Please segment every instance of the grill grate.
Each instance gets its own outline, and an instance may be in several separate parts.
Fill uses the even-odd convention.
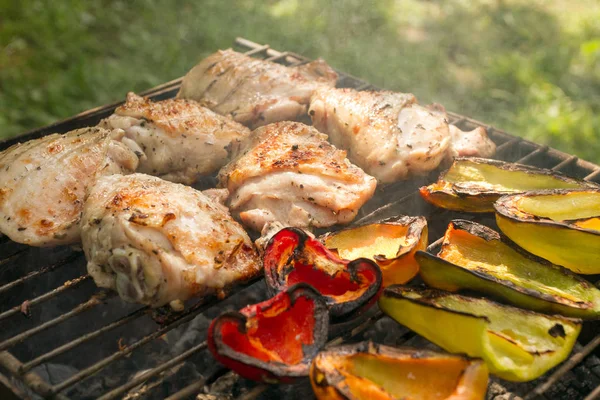
[[[29,323],[21,314],[27,314],[30,308],[37,312],[44,304],[52,300],[71,298],[81,288],[92,283],[88,274],[81,274],[47,292],[15,305],[5,306],[6,301],[0,302],[0,327],[10,324],[22,325],[25,329],[9,337],[0,333],[0,395],[3,386],[9,388],[17,397],[28,398],[27,394],[15,384],[15,378],[39,396],[60,399],[69,399],[65,394],[72,387],[122,359],[179,326],[188,323],[217,304],[215,298],[199,302],[151,332],[114,352],[104,354],[103,358],[54,384],[32,370],[60,356],[81,357],[77,348],[137,320],[150,316],[153,311],[147,307],[138,307],[94,330],[42,354],[32,355],[27,362],[19,360],[9,350],[43,333],[53,335],[68,319],[81,318],[92,309],[101,309],[116,294],[98,290],[65,313],[52,317],[37,325]],[[589,400],[600,397],[600,361],[592,353],[600,344],[600,335],[593,337],[598,325],[585,323],[591,335],[579,345],[569,359],[549,374],[530,384],[517,384],[493,380],[487,397],[501,399],[518,398],[517,394],[527,399],[542,398],[569,398]],[[473,129],[478,126],[484,126],[497,146],[496,158],[549,168],[592,181],[600,182],[600,167],[571,155],[521,139],[472,119],[452,113],[448,113],[452,123],[464,129]],[[81,253],[71,249],[33,249],[13,243],[5,238],[0,238],[0,274],[11,267],[20,277],[4,282],[0,280],[0,296],[8,296],[14,291],[58,269],[71,268],[75,271],[84,271],[84,260]],[[431,181],[431,177],[391,185],[378,189],[378,194],[360,213],[355,223],[367,222],[401,213],[424,215],[428,217],[431,238],[441,237],[448,221],[463,214],[433,208],[420,200],[416,189],[423,183]],[[206,350],[207,344],[203,340],[165,362],[145,366],[146,370],[127,382],[101,395],[100,399],[142,398],[177,373],[186,360]],[[94,125],[112,113],[121,102],[87,111],[69,119],[0,143],[0,149],[54,132],[64,132],[80,127]],[[384,323],[386,318],[377,309],[357,320],[333,326],[329,346],[362,337],[377,324]],[[308,58],[289,52],[279,52],[266,45],[261,45],[238,37],[236,45],[250,55],[289,65],[298,65],[308,62]],[[189,380],[189,385],[167,398],[172,400],[189,398],[217,381],[235,380],[235,373],[219,368],[206,378]],[[142,93],[156,100],[173,97],[177,92],[182,79],[177,79]],[[33,253],[48,254],[48,263],[28,273],[19,270]],[[376,89],[363,81],[339,71],[338,86],[362,89]],[[579,367],[590,382],[573,387],[564,383],[569,374],[573,374]],[[403,328],[398,328],[403,330],[396,339],[396,343],[423,343],[423,339]],[[273,389],[264,385],[256,385],[241,397],[247,399],[258,397]],[[471,219],[480,220],[489,225],[494,223],[489,216],[466,216]],[[257,287],[259,283],[253,282],[241,288],[240,292]],[[430,248],[440,244],[438,239]],[[12,381],[4,375],[13,376]],[[203,357],[211,358],[206,352]]]

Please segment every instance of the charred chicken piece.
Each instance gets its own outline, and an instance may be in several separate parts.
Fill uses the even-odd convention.
[[[358,91],[351,89],[341,89],[324,88],[314,91],[309,112],[317,129],[328,134],[332,144],[349,151],[349,159],[382,182],[392,182],[428,173],[438,167],[449,153],[453,155],[464,154],[474,155],[483,153],[475,145],[483,144],[487,155],[489,143],[481,138],[486,135],[480,131],[466,133],[454,128],[450,128],[444,111],[420,106],[413,94],[399,93],[387,91]],[[478,134],[482,137],[476,141],[469,140],[470,135],[476,138]],[[452,142],[454,137],[458,139],[453,147]]]
[[[88,261],[87,269],[99,287],[115,289],[124,300],[157,307],[173,302],[185,301],[191,297],[212,294],[222,295],[236,282],[250,279],[259,273],[261,265],[256,252],[248,236],[241,226],[233,220],[224,206],[190,187],[169,182],[143,174],[134,174],[126,176],[117,175],[101,178],[92,189],[83,209],[82,232],[83,247]]]
[[[125,141],[141,156],[138,172],[154,175],[170,181],[191,184],[195,182],[199,177],[211,174],[219,170],[228,160],[230,147],[251,133],[249,129],[190,100],[170,99],[154,102],[129,92],[126,103],[116,109],[114,114],[101,122],[101,126],[124,129],[126,133]]]
[[[14,145],[0,153],[0,231],[9,237],[14,241],[34,246],[50,246],[75,243],[80,241],[79,220],[88,187],[94,184],[98,177],[116,173],[129,173],[134,171],[138,164],[138,156],[121,142],[125,132],[121,130],[108,130],[96,127],[75,130],[64,134],[54,134]]]
[[[219,185],[229,190],[228,206],[246,225],[258,231],[268,222],[279,221],[285,226],[304,227],[327,227],[332,225],[349,223],[356,215],[360,207],[371,198],[376,187],[376,180],[348,161],[345,151],[339,150],[326,141],[328,136],[305,124],[294,122],[280,122],[256,129],[242,145],[237,156],[219,172]]]
[[[338,76],[322,59],[296,67],[288,67],[275,63],[250,57],[232,50],[216,52],[200,62],[184,77],[178,97],[196,100],[220,114],[231,116],[234,120],[253,128],[278,121],[293,120],[306,113],[310,98],[314,90],[320,87],[334,87]]]

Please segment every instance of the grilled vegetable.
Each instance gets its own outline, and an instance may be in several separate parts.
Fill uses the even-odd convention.
[[[379,290],[381,286],[381,273],[378,266],[370,260],[361,258],[352,261],[342,260],[317,240],[311,238],[302,230],[295,228],[284,228],[272,237],[265,249],[263,262],[267,286],[273,294],[285,290],[290,286],[299,282],[308,283],[316,289],[324,296],[333,317],[338,317],[346,315],[369,302]]]
[[[473,222],[462,220],[454,220],[449,225],[438,257],[419,251],[415,256],[419,263],[421,276],[428,285],[437,288],[452,291],[463,289],[470,289],[493,295],[517,306],[543,312],[558,313],[566,316],[584,318],[600,318],[600,291],[591,284],[569,271],[523,251],[518,251],[502,240],[499,234],[487,227]]]
[[[329,318],[326,304],[318,293],[308,285],[298,284],[270,299],[264,302],[246,307],[237,312],[226,312],[213,320],[209,328],[208,345],[211,352],[217,360],[240,375],[249,379],[271,383],[288,383],[299,377],[307,376],[312,359],[324,345],[327,339]]]
[[[436,183],[420,188],[420,194],[426,201],[436,206],[458,211],[477,212],[494,212],[493,204],[501,195],[544,189],[598,188],[598,186],[592,183],[567,177],[555,171],[537,168],[524,165],[480,158],[456,158],[450,168],[441,175]]]
[[[435,352],[427,350],[407,348],[395,348],[367,342],[338,347],[320,353],[314,358],[310,372],[310,378],[314,393],[319,400],[366,399],[386,400],[397,399],[435,399],[470,400],[483,399],[487,390],[488,371],[485,363],[481,360],[474,360],[466,357]]]
[[[411,280],[418,272],[418,265],[414,257],[416,250],[426,250],[428,242],[427,220],[423,217],[400,216],[388,219],[375,223],[347,229],[325,235],[320,239],[330,250],[334,251],[342,258],[351,260],[361,257],[368,258],[375,261],[381,270],[384,287],[393,284],[402,284]]]
[[[527,381],[537,378],[564,360],[571,351],[581,328],[581,321],[557,316],[550,316],[499,304],[489,300],[467,297],[438,290],[413,288],[396,285],[385,289],[379,300],[379,307],[388,315],[403,325],[448,351],[483,358],[486,362],[491,372],[504,379],[515,381]]]
[[[503,197],[495,205],[497,223],[502,232],[515,243],[531,253],[579,273],[586,274],[600,274],[600,189],[598,190],[584,190],[572,191],[560,190],[533,192]]]

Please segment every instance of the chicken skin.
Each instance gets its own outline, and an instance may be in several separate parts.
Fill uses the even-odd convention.
[[[155,307],[184,301],[192,297],[213,294],[223,295],[233,284],[256,276],[261,271],[261,263],[250,239],[242,227],[231,218],[226,207],[192,188],[143,174],[103,176],[92,189],[83,209],[82,226],[82,236],[83,248],[88,261],[87,270],[98,286],[116,290],[122,299]]]
[[[327,142],[327,135],[321,133],[312,127],[296,122],[278,122],[256,129],[247,140],[243,142],[238,155],[219,172],[219,186],[229,190],[228,206],[244,224],[260,232],[265,224],[277,221],[286,226],[305,227],[326,227],[336,224],[346,224],[353,220],[361,206],[373,196],[377,181],[346,159],[346,152],[338,149]]]
[[[288,67],[275,63],[250,57],[232,50],[217,51],[200,62],[184,77],[178,97],[196,100],[219,114],[230,116],[236,121],[253,128],[278,121],[293,120],[305,114],[313,91],[320,87],[334,87],[337,79],[337,74],[321,59],[296,67]]]
[[[489,137],[485,128],[479,126],[470,131],[464,131],[452,124],[449,127],[451,142],[446,155],[445,164],[451,164],[454,158],[459,157],[474,157],[491,158],[495,153],[496,149],[496,145]],[[439,104],[435,103],[427,106],[431,110],[439,113],[443,118],[447,119],[446,108]]]
[[[191,100],[169,99],[156,102],[141,97],[133,93],[128,93],[126,103],[116,109],[114,114],[101,122],[100,126],[123,129],[127,134],[123,140],[141,156],[138,172],[154,175],[170,181],[188,184],[194,183],[199,177],[215,173],[228,162],[230,148],[232,143],[238,142],[251,132],[248,128],[210,110]]]
[[[108,130],[96,127],[75,130],[65,134],[54,134],[15,145],[0,153],[0,231],[16,242],[37,246],[50,246],[80,242],[79,220],[88,188],[101,176],[119,173],[130,173],[136,169],[138,162],[137,155],[121,142],[125,132],[121,130]]]
[[[447,156],[447,159],[450,163],[455,157],[474,157],[491,158],[495,153],[496,149],[496,145],[488,136],[486,130],[482,127],[478,127],[470,131],[463,131],[454,125],[450,125],[451,143]]]
[[[348,151],[350,160],[384,183],[407,179],[416,175],[423,175],[437,168],[451,151],[479,154],[479,149],[465,148],[462,141],[452,148],[453,132],[457,133],[457,141],[460,137],[460,130],[451,130],[444,111],[435,110],[418,105],[416,99],[412,94],[398,93],[387,91],[358,91],[351,89],[336,89],[326,88],[317,90],[313,95],[309,112],[316,128],[328,134],[333,144]],[[479,130],[476,134],[482,134]]]

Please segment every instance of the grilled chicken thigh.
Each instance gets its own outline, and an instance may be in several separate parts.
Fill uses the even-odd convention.
[[[138,172],[154,175],[170,181],[192,184],[201,176],[214,173],[227,163],[231,144],[239,141],[251,132],[248,128],[210,110],[191,100],[169,99],[157,102],[129,93],[125,104],[117,108],[114,114],[101,122],[101,126],[124,129],[126,133],[125,141],[141,156]]]
[[[115,175],[101,178],[92,189],[84,207],[82,221],[82,236],[83,246],[88,262],[88,271],[98,286],[116,290],[123,299],[156,307],[166,304],[212,293],[222,294],[234,283],[256,276],[260,271],[261,265],[252,243],[243,228],[233,220],[224,206],[190,187],[142,174],[133,174],[128,176]]]
[[[12,146],[0,153],[0,231],[15,241],[34,246],[48,246],[74,243],[80,240],[79,220],[88,187],[92,185],[98,177],[109,174],[133,172],[138,165],[138,156],[120,141],[126,132],[119,130],[108,130],[96,127],[75,130],[65,134],[54,134]]]
[[[496,145],[488,136],[486,130],[482,127],[478,127],[470,131],[463,131],[454,125],[450,125],[451,143],[447,157],[451,162],[454,157],[474,157],[491,158],[495,153],[496,149]]]
[[[397,93],[385,91],[356,91],[352,89],[331,89],[317,91],[313,96],[309,112],[317,129],[328,134],[332,144],[349,151],[349,158],[367,172],[383,182],[390,182],[403,179],[435,169],[443,159],[450,144],[450,138],[448,124],[440,113],[433,112],[417,104],[416,99],[412,94]]]
[[[475,157],[490,158],[495,154],[496,146],[494,142],[488,137],[487,132],[483,127],[477,127],[470,131],[464,131],[454,125],[449,125],[449,131],[451,138],[451,142],[446,157],[446,162],[451,163],[455,157]],[[428,106],[429,109],[438,113],[447,119],[446,108],[439,104],[435,103]]]
[[[314,89],[321,87],[334,87],[338,76],[322,59],[296,67],[287,67],[276,63],[258,59],[230,50],[216,52],[199,63],[184,77],[178,97],[196,100],[218,113],[230,116],[235,120],[253,128],[277,121],[294,120],[305,113]]]
[[[349,159],[382,182],[391,182],[426,173],[438,167],[451,150],[459,153],[467,151],[462,142],[457,142],[456,147],[451,146],[453,136],[444,111],[434,110],[418,105],[415,97],[411,94],[398,93],[387,91],[358,91],[351,89],[327,89],[318,89],[312,97],[309,112],[317,129],[328,134],[332,144],[349,151]]]
[[[377,181],[347,160],[345,151],[339,150],[327,142],[327,135],[321,133],[312,127],[296,122],[278,122],[256,129],[241,146],[239,155],[219,172],[219,185],[229,190],[228,206],[246,225],[258,231],[268,222],[278,221],[287,226],[306,227],[327,227],[338,223],[342,224],[349,223],[356,215],[360,207],[373,196]]]

